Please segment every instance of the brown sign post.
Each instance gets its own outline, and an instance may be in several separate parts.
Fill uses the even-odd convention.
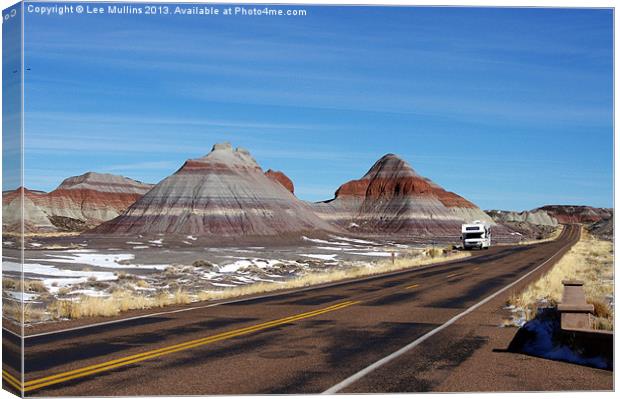
[[[594,306],[586,302],[585,294],[583,288],[583,282],[575,280],[563,280],[564,289],[562,303],[558,305],[558,309],[561,314],[561,328],[564,330],[589,330],[592,326],[592,315],[594,312]]]

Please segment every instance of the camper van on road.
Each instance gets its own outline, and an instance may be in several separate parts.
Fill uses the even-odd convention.
[[[487,223],[479,221],[475,221],[471,223],[462,225],[462,236],[461,234],[463,249],[470,249],[475,248],[484,249],[488,249],[491,244],[491,226]]]

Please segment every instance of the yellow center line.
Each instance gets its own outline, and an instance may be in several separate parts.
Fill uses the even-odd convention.
[[[3,378],[5,381],[6,382],[14,388],[19,391],[21,392],[24,390],[21,388],[21,384],[17,384],[13,382],[4,376],[3,377]]]
[[[10,374],[4,370],[3,369],[2,376],[3,374],[3,379],[10,385],[19,391],[22,391],[22,385],[20,381],[15,377]]]
[[[341,309],[357,304],[360,301],[348,301],[328,307],[284,318],[206,337],[190,341],[113,360],[41,378],[29,381],[25,383],[25,391],[28,391],[74,379],[90,375],[153,358],[205,345],[211,343],[244,335],[300,320]]]
[[[229,335],[234,334],[244,333],[250,330],[261,329],[270,327],[275,323],[282,324],[290,319],[304,318],[313,316],[315,312],[320,312],[344,305],[349,303],[352,301],[347,301],[330,307],[288,317],[243,328],[222,333],[212,336],[210,336],[165,347],[117,359],[70,371],[39,379],[26,382],[26,386],[51,379],[65,376],[83,371],[101,367],[120,362],[132,359],[143,357],[148,355],[166,351],[180,347],[183,347],[201,342],[218,338],[228,338]]]
[[[475,271],[479,269],[481,267],[478,266],[473,269]]]
[[[6,371],[4,370],[2,370],[3,376],[7,377],[7,379],[9,379],[15,382],[16,383],[21,383],[18,379]]]
[[[162,348],[141,353],[78,369],[31,381],[25,383],[28,386],[53,379],[78,373],[89,370],[102,368],[102,367],[130,360],[140,359],[150,355],[161,354],[178,348],[183,349],[190,346],[204,344],[256,331],[297,320],[310,317],[330,311],[336,310],[342,307],[351,305],[353,301],[347,301],[330,307],[292,316],[231,331],[219,334],[177,344]]]
[[[3,375],[7,377],[8,379],[12,379],[14,382],[19,383],[21,382],[15,377],[6,371],[4,370],[2,370]]]
[[[448,275],[447,278],[450,278],[458,275],[458,273],[455,273]]]
[[[407,286],[406,289],[411,289],[415,288],[419,286],[419,284],[412,284],[414,285]]]

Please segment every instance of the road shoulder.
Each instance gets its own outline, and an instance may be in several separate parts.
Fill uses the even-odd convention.
[[[434,387],[433,391],[450,392],[515,391],[565,391],[588,390],[613,390],[613,372],[521,354],[505,351],[518,330],[514,327],[499,327],[505,318],[501,307],[488,312],[480,312],[475,316],[477,321],[467,333],[470,338],[477,337],[485,343],[469,357],[453,369],[442,383]]]

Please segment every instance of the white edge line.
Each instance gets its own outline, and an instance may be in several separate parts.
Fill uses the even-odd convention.
[[[255,300],[307,291],[360,282],[373,279],[388,277],[395,275],[421,271],[431,268],[443,266],[470,260],[476,258],[476,255],[464,258],[458,259],[418,267],[400,270],[382,274],[372,275],[352,280],[339,281],[322,285],[312,286],[294,290],[295,291],[277,291],[269,294],[215,303],[207,305],[179,309],[171,311],[164,311],[108,321],[64,329],[23,336],[24,339],[56,334],[112,324],[120,323],[143,318],[159,316],[167,314],[172,314],[230,304]],[[3,326],[3,330],[21,338],[20,335]]]
[[[407,345],[387,356],[373,363],[323,392],[321,394],[334,394],[351,385],[375,370],[406,353],[434,335],[453,324],[460,319],[504,292],[520,282],[544,266],[554,258],[567,247],[571,246],[575,243],[568,243],[560,249],[544,262],[518,279],[477,303],[461,313],[456,315],[440,326],[430,331]]]
[[[340,281],[298,289],[291,291],[278,291],[268,294],[222,302],[206,305],[179,309],[171,311],[165,311],[141,315],[120,319],[85,325],[64,329],[23,336],[24,339],[57,334],[100,326],[120,323],[143,318],[152,317],[183,312],[248,301],[273,297],[307,291],[360,282],[414,272],[422,271],[433,268],[470,261],[485,254],[475,256],[471,256],[459,259],[450,260],[442,262],[385,273],[375,275],[371,275],[356,279]],[[20,335],[3,326],[3,330],[21,338]]]

